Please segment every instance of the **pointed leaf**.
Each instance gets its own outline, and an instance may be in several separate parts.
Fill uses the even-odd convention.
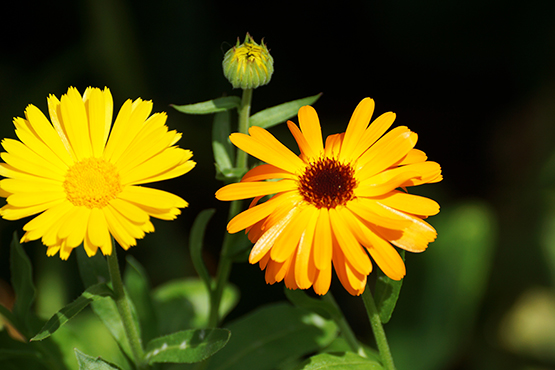
[[[301,370],[384,370],[380,363],[369,359],[361,357],[352,352],[347,352],[345,353],[324,353],[313,356],[306,361],[300,369]]]
[[[208,291],[211,291],[212,280],[204,263],[203,256],[202,258],[203,241],[207,224],[215,213],[215,209],[206,209],[199,213],[196,218],[191,229],[189,244],[191,259],[197,273],[204,283]]]
[[[303,308],[311,311],[321,316],[326,319],[330,320],[335,317],[341,317],[342,313],[337,309],[337,307],[328,302],[321,299],[311,297],[304,291],[300,289],[292,290],[284,288],[285,295],[295,306]]]
[[[74,301],[64,307],[49,319],[43,327],[30,341],[39,341],[48,337],[93,301],[105,297],[112,295],[112,290],[105,284],[97,284],[88,288]]]
[[[217,168],[221,171],[232,168],[234,160],[234,152],[229,137],[231,133],[230,122],[230,114],[228,110],[223,112],[219,112],[215,114],[212,129],[212,147]]]
[[[383,324],[387,323],[390,319],[398,299],[402,285],[403,279],[396,281],[389,278],[380,270],[378,273],[378,277],[375,286],[374,297],[381,321]],[[400,250],[399,253],[404,261],[404,250]]]
[[[239,108],[241,104],[241,99],[236,96],[231,96],[225,97],[218,98],[203,102],[193,104],[183,105],[175,105],[171,104],[171,106],[180,112],[188,114],[209,114],[223,111],[231,109]]]
[[[124,279],[126,291],[134,305],[139,323],[142,333],[142,338],[145,343],[158,335],[158,324],[156,315],[150,292],[150,284],[143,266],[134,258],[130,255],[126,256],[127,266],[124,275]]]
[[[323,348],[330,344],[335,338],[337,334],[337,327],[335,323],[304,309],[297,308],[285,303],[280,303],[272,305],[265,306],[225,326],[233,333],[228,344],[210,359],[207,368],[211,370],[231,370],[254,369],[261,370],[277,368],[282,362],[292,360]]]
[[[211,356],[225,346],[228,341],[231,334],[229,330],[216,328],[214,329],[197,329],[182,331],[154,339],[147,344],[146,349],[145,358],[150,364],[155,363],[192,363],[201,361]]]
[[[114,364],[108,362],[99,357],[93,357],[85,354],[77,349],[74,349],[77,359],[79,367],[79,370],[120,370],[120,367]]]
[[[312,105],[319,99],[322,94],[321,93],[316,95],[292,101],[275,106],[256,113],[250,117],[249,126],[258,126],[264,128],[269,128],[286,121],[291,118],[297,115],[299,108],[306,105]]]
[[[11,244],[10,259],[11,279],[16,299],[12,310],[13,314],[20,323],[27,323],[31,312],[31,306],[34,301],[35,295],[35,287],[32,278],[32,266],[30,261],[19,241],[18,234],[14,232]]]

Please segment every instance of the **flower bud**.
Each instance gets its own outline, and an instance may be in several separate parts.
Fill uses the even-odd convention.
[[[260,45],[253,41],[252,37],[247,33],[244,43],[240,44],[238,38],[236,46],[227,51],[222,64],[225,77],[230,81],[234,88],[253,89],[269,83],[274,70],[273,65],[273,59],[262,39],[262,41]]]

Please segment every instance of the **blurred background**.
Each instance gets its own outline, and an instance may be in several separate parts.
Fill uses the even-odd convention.
[[[440,235],[423,255],[407,254],[407,275],[393,319],[385,327],[399,369],[555,369],[555,91],[555,2],[549,0],[530,1],[470,0],[378,1],[320,2],[312,1],[251,3],[192,0],[151,1],[106,0],[24,1],[12,2],[9,11],[3,10],[0,25],[0,137],[15,137],[12,122],[31,103],[47,113],[46,97],[51,93],[59,97],[74,85],[82,93],[87,86],[109,87],[113,93],[115,113],[127,98],[153,100],[155,112],[167,111],[169,127],[184,133],[180,146],[193,150],[197,167],[183,177],[154,185],[184,197],[191,204],[175,222],[154,221],[156,230],[128,252],[147,268],[153,287],[170,280],[195,275],[187,253],[188,231],[197,213],[206,208],[217,208],[206,241],[206,262],[214,272],[227,215],[227,205],[216,201],[213,194],[222,184],[215,180],[210,135],[212,116],[185,116],[168,105],[193,103],[227,95],[241,95],[224,79],[220,65],[226,51],[249,32],[258,43],[263,37],[276,63],[271,83],[254,91],[253,112],[288,101],[323,92],[316,107],[326,135],[344,131],[352,112],[360,100],[368,95],[376,101],[376,115],[394,110],[398,125],[406,125],[419,134],[418,148],[443,166],[444,182],[413,190],[439,201],[443,211],[429,220]],[[46,249],[39,241],[24,245],[33,262],[38,292],[37,310],[47,318],[81,293],[74,254],[67,262],[45,256]],[[244,262],[235,265],[230,280],[240,288],[242,299],[229,320],[263,304],[284,299],[282,284],[267,287],[259,268]],[[372,344],[372,336],[360,299],[346,295],[336,279],[331,287],[360,338]],[[0,225],[0,278],[9,282],[9,244],[14,230],[20,234],[27,220],[12,222],[1,220]],[[292,138],[284,125],[270,129],[279,139],[294,149]]]

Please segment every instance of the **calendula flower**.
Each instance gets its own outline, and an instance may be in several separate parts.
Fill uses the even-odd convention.
[[[406,272],[404,262],[393,246],[412,252],[423,252],[436,236],[436,230],[422,219],[439,212],[439,204],[427,198],[407,193],[404,189],[421,184],[437,182],[442,179],[439,163],[428,161],[424,152],[414,148],[418,136],[403,125],[386,133],[394,121],[395,113],[385,113],[369,124],[374,108],[374,101],[366,97],[356,108],[345,133],[328,136],[324,147],[319,119],[315,110],[309,106],[302,107],[298,113],[300,128],[291,121],[287,123],[301,150],[298,157],[267,131],[259,127],[250,127],[249,135],[234,133],[229,137],[237,147],[267,163],[253,168],[237,183],[228,185],[217,191],[216,197],[221,200],[234,200],[254,197],[249,209],[239,214],[230,221],[227,228],[231,234],[245,229],[254,245],[249,256],[250,263],[258,263],[265,272],[266,281],[271,284],[284,280],[289,289],[307,289],[312,286],[316,294],[324,294],[329,290],[333,267],[343,286],[351,295],[359,295],[364,291],[367,277],[372,270],[371,257],[385,274],[396,281],[402,279]],[[264,203],[258,203],[265,196],[271,196]]]
[[[112,127],[113,101],[109,89],[87,88],[83,96],[73,87],[59,100],[51,94],[48,98],[50,120],[36,107],[30,104],[25,111],[25,118],[15,118],[16,135],[21,140],[3,139],[2,145],[6,152],[1,153],[0,174],[6,178],[0,181],[0,196],[7,198],[7,204],[0,209],[0,214],[4,219],[15,220],[38,214],[22,228],[26,231],[21,242],[39,239],[48,247],[47,255],[52,256],[59,252],[61,259],[66,260],[73,249],[83,243],[86,253],[91,257],[100,248],[104,255],[112,254],[112,235],[125,250],[135,245],[137,239],[154,230],[150,217],[173,220],[187,204],[185,200],[171,193],[138,185],[177,177],[191,170],[196,164],[190,160],[193,152],[173,146],[182,136],[175,131],[168,131],[165,112],[151,115],[152,102],[139,99],[134,101],[128,100],[122,106]]]

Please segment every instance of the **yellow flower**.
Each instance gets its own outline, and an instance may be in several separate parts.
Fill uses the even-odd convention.
[[[25,118],[15,118],[16,135],[21,140],[3,139],[2,145],[6,152],[1,153],[0,175],[6,177],[0,181],[0,196],[7,198],[7,204],[0,209],[0,214],[4,219],[15,220],[38,214],[22,228],[26,231],[21,242],[39,239],[48,247],[47,255],[52,256],[59,252],[61,259],[66,260],[73,249],[83,243],[86,253],[92,257],[99,247],[104,255],[112,254],[111,234],[124,249],[136,245],[136,240],[144,237],[145,233],[155,231],[149,216],[167,220],[173,220],[187,204],[185,200],[171,193],[138,185],[177,177],[191,170],[196,164],[190,160],[193,152],[173,146],[182,136],[175,131],[168,131],[165,112],[151,115],[152,101],[128,100],[122,105],[112,128],[113,101],[109,89],[87,88],[83,96],[73,87],[59,100],[51,94],[47,100],[51,123],[37,107],[30,105],[25,110]]]
[[[369,124],[374,108],[374,101],[366,97],[356,108],[345,133],[328,136],[324,147],[318,115],[311,106],[303,106],[298,113],[300,129],[291,121],[287,123],[300,148],[300,157],[293,153],[267,131],[259,127],[251,127],[248,135],[235,133],[230,136],[231,141],[242,150],[267,163],[253,168],[238,183],[227,185],[216,192],[218,200],[234,200],[255,197],[249,208],[229,221],[227,229],[231,234],[246,229],[253,244],[249,259],[250,263],[258,263],[265,272],[266,282],[271,284],[284,280],[289,289],[307,289],[313,286],[315,293],[323,295],[329,290],[333,267],[343,286],[351,295],[359,295],[364,291],[368,274],[373,270],[370,256],[385,274],[396,281],[405,276],[405,264],[393,245],[411,252],[423,252],[436,236],[436,231],[422,219],[439,212],[439,206],[435,201],[400,190],[412,186],[440,181],[442,177],[439,163],[428,161],[425,153],[414,148],[418,137],[405,126],[397,127],[385,134],[395,120],[395,113],[385,113]],[[271,196],[265,203],[257,204],[264,196]]]

